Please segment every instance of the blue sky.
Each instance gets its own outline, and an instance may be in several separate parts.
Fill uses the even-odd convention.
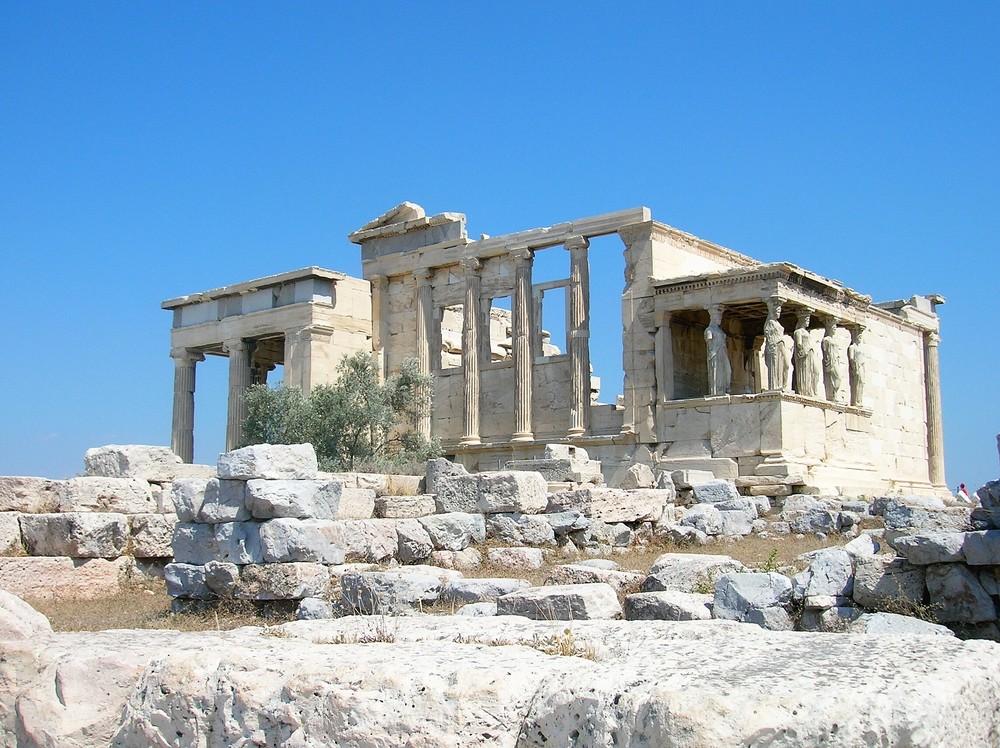
[[[977,486],[999,475],[995,437],[1000,428],[1000,353],[997,312],[1000,148],[1000,5],[993,3],[427,3],[24,3],[0,0],[0,240],[5,282],[0,302],[9,377],[1,395],[0,473],[62,477],[80,472],[85,448],[108,443],[169,443],[172,382],[168,313],[158,309],[162,299],[313,264],[360,275],[359,253],[345,235],[402,200],[468,215],[470,235],[505,233],[640,205],[651,207],[654,218],[765,261],[789,260],[882,300],[943,293],[941,355],[948,481]],[[224,440],[225,362],[217,359],[199,367],[196,458],[212,463]],[[603,242],[592,254],[594,278],[615,290],[620,276],[620,248]],[[620,365],[601,354],[594,361],[609,394]]]

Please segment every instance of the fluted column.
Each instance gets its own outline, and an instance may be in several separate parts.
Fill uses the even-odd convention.
[[[226,441],[226,451],[237,448],[241,445],[243,433],[243,425],[248,413],[244,395],[251,382],[250,347],[247,341],[240,339],[226,341],[225,347],[229,357],[229,377],[228,410]]]
[[[589,330],[589,269],[587,252],[590,242],[583,236],[572,236],[567,239],[564,245],[570,254],[569,348],[571,371],[571,390],[570,421],[567,437],[576,437],[585,433],[589,422],[590,386]]]
[[[465,300],[463,311],[462,357],[464,380],[464,400],[463,417],[464,433],[459,443],[463,445],[480,444],[479,428],[480,420],[480,383],[478,333],[480,310],[481,279],[480,274],[481,262],[473,257],[462,258],[461,264],[465,272]]]
[[[372,294],[372,309],[373,313],[372,336],[372,348],[380,377],[384,380],[387,375],[385,348],[387,335],[388,311],[388,295],[387,291],[388,279],[385,275],[373,275],[370,279]]]
[[[204,355],[191,349],[181,348],[172,350],[170,354],[175,363],[171,443],[172,451],[186,463],[192,463],[194,458],[194,396],[196,385],[196,363],[204,360]]]
[[[515,276],[512,329],[512,351],[514,374],[514,410],[515,430],[510,441],[522,443],[533,442],[532,419],[533,359],[531,334],[533,315],[532,285],[531,281],[533,253],[530,249],[519,249],[510,253],[515,265]]]
[[[943,433],[939,361],[938,350],[940,339],[938,332],[931,331],[924,334],[924,349],[927,425],[927,438],[929,469],[929,481],[936,486],[946,486],[943,445]]]
[[[431,326],[433,319],[432,287],[430,281],[433,274],[429,268],[422,268],[414,271],[417,291],[416,320],[416,348],[418,368],[422,375],[431,375],[431,355],[430,342],[432,333]],[[431,415],[428,408],[417,424],[418,430],[424,437],[429,438],[431,434]]]

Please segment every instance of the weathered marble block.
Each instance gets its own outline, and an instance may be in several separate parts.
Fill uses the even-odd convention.
[[[375,490],[367,488],[342,488],[338,505],[336,518],[341,520],[354,519],[372,519],[375,512],[376,496]]]
[[[219,559],[220,552],[216,538],[214,526],[210,525],[183,522],[179,522],[173,527],[172,546],[174,562],[198,565],[203,565],[210,561]]]
[[[529,570],[541,568],[544,562],[544,555],[541,548],[513,547],[507,548],[487,548],[487,559],[490,564],[506,569],[522,569]],[[470,551],[475,549],[466,549]]]
[[[928,622],[914,617],[884,612],[861,614],[846,630],[850,633],[859,633],[884,636],[934,636],[955,637],[954,632],[942,625]]]
[[[339,534],[332,528],[333,523],[326,520],[274,519],[260,524],[259,530],[260,545],[264,562],[270,563],[293,562],[315,562],[327,564],[342,564],[345,560],[345,549],[334,544],[331,538],[338,538]]]
[[[121,586],[132,561],[124,557],[115,559],[95,558],[84,559],[80,558],[35,556],[31,557],[0,557],[0,588],[23,597],[51,600],[97,599],[116,596],[121,590]]]
[[[425,491],[429,494],[438,494],[440,488],[438,483],[440,479],[451,476],[468,475],[468,472],[463,465],[451,462],[445,458],[435,458],[427,461],[425,483]]]
[[[485,540],[486,532],[485,520],[482,514],[475,514],[455,512],[451,512],[417,519],[431,537],[436,549],[440,550],[461,551],[472,543],[480,543]]]
[[[712,618],[712,611],[713,596],[709,594],[688,593],[676,591],[660,591],[658,592],[644,592],[627,595],[625,599],[624,616],[627,620],[662,620],[677,621],[708,620]]]
[[[240,571],[240,577],[234,591],[234,596],[239,599],[258,600],[295,600],[307,597],[326,596],[329,580],[329,573],[325,565],[314,563],[279,563],[275,564],[252,564],[243,566]]]
[[[395,557],[398,547],[398,539],[395,520],[379,519],[367,520],[340,520],[323,524],[324,532],[334,546],[344,549],[346,562],[384,563]]]
[[[967,563],[971,566],[981,566],[1000,565],[1000,530],[966,532],[962,549]]]
[[[267,519],[287,517],[337,520],[342,487],[339,481],[297,480],[270,480],[254,479],[246,483],[246,504],[253,517],[260,519]]]
[[[171,498],[174,509],[179,522],[190,523],[198,521],[201,509],[206,499],[206,492],[211,481],[218,479],[204,478],[178,478],[171,483]]]
[[[59,482],[37,477],[5,476],[0,476],[0,511],[7,512],[38,513],[50,513],[58,511],[60,498],[59,491]]]
[[[467,475],[441,476],[435,482],[437,489],[437,510],[443,513],[451,512],[480,513],[518,512],[528,514],[537,514],[545,511],[547,504],[547,482],[538,472],[494,471]]]
[[[147,482],[132,478],[104,477],[78,477],[61,482],[59,486],[59,512],[109,512],[127,514],[136,514],[157,512],[158,507]]]
[[[206,585],[206,574],[204,565],[195,565],[183,563],[169,563],[164,568],[164,578],[168,595],[175,598],[194,599],[206,600],[215,598],[216,594]]]
[[[642,588],[642,592],[667,591],[693,592],[696,590],[714,587],[716,579],[727,573],[739,573],[749,571],[743,564],[728,556],[723,555],[668,553],[658,557],[651,567]]]
[[[214,528],[215,543],[218,549],[218,555],[215,560],[230,562],[240,565],[251,564],[260,564],[264,562],[264,553],[261,541],[261,532],[262,522],[230,522],[207,526]]]
[[[251,480],[256,479],[281,480],[309,480],[316,479],[318,470],[317,459],[312,444],[285,445],[265,445],[250,446],[221,454],[218,461],[218,477],[225,479]]]
[[[912,564],[919,565],[964,561],[963,547],[967,534],[960,532],[944,532],[942,533],[926,533],[903,536],[895,539],[892,544],[899,554]]]
[[[439,576],[429,573],[418,573],[394,571],[344,574],[340,579],[344,605],[356,613],[364,615],[388,615],[406,613],[425,604],[431,604],[437,601],[441,593],[442,583]]]
[[[555,543],[555,535],[552,525],[546,520],[545,515],[533,515],[517,513],[498,513],[486,515],[486,537],[509,546],[540,545],[550,545]]]
[[[411,563],[415,561],[421,561],[428,558],[434,550],[434,545],[430,536],[421,524],[415,519],[411,518],[395,519],[395,526],[398,540],[397,557],[401,563]]]
[[[997,620],[997,613],[993,600],[983,588],[975,574],[962,564],[947,563],[928,565],[925,570],[925,578],[930,600],[930,609],[937,623],[975,624]]]
[[[131,555],[140,558],[161,558],[173,556],[172,541],[174,524],[176,524],[176,516],[156,513],[135,515],[129,517],[129,523],[131,539]]]
[[[374,513],[376,517],[393,519],[414,518],[431,515],[436,512],[435,496],[427,494],[412,496],[383,496],[375,499]]]
[[[904,559],[879,555],[871,557],[855,559],[855,575],[853,597],[857,605],[874,610],[885,610],[889,612],[924,603],[925,579],[923,568],[912,565]]]
[[[196,514],[194,521],[209,524],[237,521],[246,521],[251,519],[251,513],[247,505],[246,497],[247,493],[247,482],[239,480],[230,480],[213,478],[207,482],[204,489],[203,500]]]
[[[517,615],[536,620],[555,620],[564,621],[620,618],[622,611],[616,592],[611,586],[603,583],[535,587],[524,589],[497,598],[497,615]]]
[[[167,447],[140,445],[108,445],[87,450],[84,459],[86,476],[133,478],[149,482],[169,482],[176,478],[178,467],[183,461]]]
[[[584,488],[550,495],[548,505],[548,512],[578,511],[593,520],[598,520],[608,523],[626,522],[657,521],[662,514],[671,492],[660,489],[646,489],[627,491],[620,489],[598,488]]]
[[[701,503],[709,503],[713,504],[735,500],[740,498],[735,484],[728,481],[715,479],[704,482],[698,483],[692,486],[693,494],[696,502]]]
[[[115,558],[123,555],[128,539],[128,520],[123,514],[105,513],[71,512],[59,514],[20,515],[22,537],[29,554],[35,556],[66,556],[74,558]]]
[[[609,585],[616,590],[637,589],[647,576],[641,573],[602,568],[584,564],[566,564],[554,567],[545,584],[558,585],[604,583]]]
[[[782,607],[791,600],[791,581],[782,574],[772,573],[734,573],[724,574],[716,580],[713,604],[713,617],[717,619],[752,622],[767,628],[774,630],[775,621],[769,619],[767,614],[751,619],[751,611]]]
[[[442,601],[469,604],[484,602],[495,602],[499,597],[531,586],[527,580],[514,578],[492,578],[466,579],[449,580],[443,587],[440,596]]]
[[[5,556],[10,556],[23,555],[25,551],[20,528],[20,512],[0,512],[0,555]]]

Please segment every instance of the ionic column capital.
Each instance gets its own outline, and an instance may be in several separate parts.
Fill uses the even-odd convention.
[[[430,280],[433,276],[433,269],[424,267],[426,268],[418,268],[414,270],[412,274],[419,286],[429,285]]]
[[[175,348],[170,350],[170,355],[178,365],[191,365],[205,360],[205,356],[203,352],[194,349],[184,348]]]
[[[462,257],[459,264],[465,271],[467,275],[476,275],[482,266],[482,262],[477,257],[471,256]]]
[[[246,340],[241,338],[229,339],[231,340],[224,341],[223,346],[224,350],[229,354],[246,352],[249,347],[249,342]]]
[[[570,251],[583,249],[584,250],[589,248],[590,244],[589,240],[587,238],[580,235],[573,235],[564,240],[564,248]]]
[[[926,345],[929,347],[938,347],[941,339],[939,333],[935,331],[930,331],[925,334]]]
[[[517,263],[524,263],[533,259],[534,255],[534,251],[529,248],[522,247],[513,249],[509,253],[509,257]]]

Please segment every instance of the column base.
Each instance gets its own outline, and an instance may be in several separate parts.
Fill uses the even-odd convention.
[[[481,444],[481,439],[477,436],[464,436],[459,440],[458,444],[461,446],[470,446],[477,445]]]
[[[572,428],[567,431],[567,438],[571,438],[570,439],[582,436],[586,433],[584,428]]]
[[[510,440],[510,443],[533,443],[534,441],[533,432],[519,432],[514,434],[513,434]]]

